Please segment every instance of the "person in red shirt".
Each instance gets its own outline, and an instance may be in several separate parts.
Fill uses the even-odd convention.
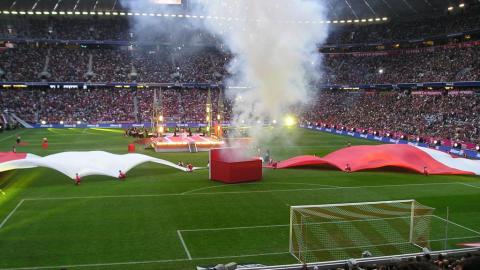
[[[424,166],[424,172],[423,172],[425,176],[429,176],[429,174],[427,166]]]
[[[350,173],[351,172],[351,168],[349,164],[347,163],[345,168],[345,172]]]
[[[75,185],[79,186],[77,185],[80,185],[81,181],[81,178],[78,173],[76,173],[75,184]]]
[[[193,171],[193,166],[190,162],[187,166],[188,171],[191,172]]]
[[[119,177],[118,175],[119,180],[125,180],[126,178],[126,173],[123,173],[120,169],[119,172]]]

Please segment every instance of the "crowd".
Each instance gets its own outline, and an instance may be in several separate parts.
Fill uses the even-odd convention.
[[[161,47],[153,49],[140,49],[136,50],[97,48],[91,49],[79,46],[40,45],[36,44],[17,45],[15,49],[10,49],[0,52],[0,70],[4,71],[0,75],[0,80],[12,82],[19,81],[82,82],[88,81],[93,82],[146,82],[150,83],[159,82],[214,82],[222,79],[226,71],[224,67],[226,56],[219,51],[209,48],[205,48],[195,51],[173,47]]]
[[[355,260],[349,260],[345,267],[335,269],[337,270],[341,269],[346,270],[472,270],[480,269],[480,257],[478,253],[467,253],[462,256],[450,256],[445,254],[441,254],[436,257],[433,257],[428,253],[424,255],[402,260],[398,259],[392,259],[392,262],[387,264],[375,264],[358,266]]]
[[[369,92],[321,91],[315,101],[300,112],[301,122],[308,123],[326,124],[351,129],[375,131],[383,135],[388,133],[397,136],[403,135],[428,140],[449,140],[480,144],[480,96],[472,92],[450,95],[440,92],[431,92],[427,94],[398,92]],[[0,102],[3,110],[7,109],[15,113],[26,121],[33,123],[61,123],[75,123],[79,121],[86,123],[150,122],[153,112],[154,91],[150,88],[134,90],[130,89],[104,89],[78,90],[50,89],[45,91],[39,90],[16,90],[0,91]],[[208,91],[197,89],[172,89],[162,89],[161,107],[166,121],[178,122],[205,123]],[[214,88],[211,92],[211,99],[214,119],[219,112],[227,120],[231,120],[232,100],[223,98],[223,111],[219,111],[218,103],[220,92]]]
[[[333,31],[328,40],[327,44],[344,44],[367,43],[391,42],[416,39],[462,32],[467,32],[475,30],[480,30],[480,13],[478,7],[466,9],[461,12],[453,13],[438,17],[431,17],[427,16],[412,20],[411,18],[404,20],[398,19],[392,20],[387,23],[380,23],[367,25],[349,24],[334,27]]]
[[[19,45],[15,48],[0,52],[0,76],[3,81],[57,81],[77,82],[81,81],[102,82],[140,82],[149,83],[172,82],[192,82],[203,83],[221,81],[227,73],[226,66],[232,56],[213,48],[193,49],[162,46],[152,49],[138,48],[134,50],[97,48],[93,49],[73,46],[47,45],[30,44],[28,45]],[[323,83],[349,85],[380,83],[424,82],[451,81],[471,81],[480,80],[480,46],[461,48],[438,48],[421,51],[405,51],[399,54],[381,55],[324,54]]]
[[[307,108],[302,115],[303,122],[326,124],[332,127],[335,125],[349,129],[376,131],[384,135],[388,133],[398,136],[404,135],[417,138],[460,141],[480,144],[480,95],[471,94],[445,95],[439,92],[435,95],[426,95],[392,92],[338,92],[326,91],[320,93],[316,101]]]
[[[409,52],[405,52],[401,54],[389,55],[365,55],[333,54],[325,56],[325,77],[327,83],[349,85],[366,84],[370,84],[422,82],[432,82],[471,81],[480,80],[480,46],[475,47],[459,48],[438,48],[430,50]]]
[[[0,91],[0,109],[15,113],[24,120],[31,123],[40,123],[57,124],[61,122],[65,124],[74,124],[79,121],[83,123],[113,123],[136,122],[150,122],[153,112],[154,93],[152,89],[144,89],[136,91],[131,89],[113,89],[78,90],[50,89],[46,91],[38,90]],[[163,115],[166,120],[178,122],[201,123],[205,122],[206,116],[206,107],[208,96],[208,90],[190,89],[166,89],[162,91],[161,107]],[[225,120],[230,120],[231,102],[225,98],[223,111],[219,112],[218,103],[220,91],[212,89],[211,94],[213,115],[221,114]]]

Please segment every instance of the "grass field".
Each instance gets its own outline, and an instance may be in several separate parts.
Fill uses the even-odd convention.
[[[480,178],[469,176],[425,176],[400,172],[365,172],[348,174],[336,171],[304,169],[286,170],[265,170],[263,182],[240,185],[226,185],[209,181],[207,170],[186,173],[154,164],[145,164],[129,172],[127,181],[120,182],[108,177],[85,177],[81,186],[74,186],[72,180],[50,169],[40,168],[12,171],[0,173],[0,187],[6,194],[0,196],[0,269],[59,269],[61,265],[73,269],[193,269],[197,265],[212,265],[234,261],[240,263],[287,264],[298,262],[288,253],[289,241],[289,205],[295,205],[414,199],[423,204],[436,208],[435,215],[440,220],[446,216],[446,207],[450,209],[450,220],[474,231],[480,231]],[[42,156],[64,151],[103,150],[115,153],[127,153],[127,145],[133,139],[122,137],[122,130],[90,129],[44,129],[40,130],[22,130],[0,134],[0,151],[10,151],[15,139],[15,134],[20,134],[28,146],[18,147],[17,151],[33,153]],[[273,142],[269,146],[275,159],[282,159],[300,154],[322,155],[343,147],[350,141],[355,145],[374,142],[298,129],[289,130],[293,143]],[[177,162],[181,160],[201,167],[207,164],[207,153],[158,154],[151,151],[138,150],[138,152]],[[466,230],[472,239],[479,240],[478,235],[461,227],[451,226],[452,233],[448,236],[455,238],[455,233],[465,237]],[[40,148],[42,137],[48,137],[50,145],[48,151]],[[448,242],[448,247],[453,248],[465,239],[455,239]],[[443,235],[440,227],[435,232],[439,240]],[[344,251],[351,257],[359,251]],[[443,241],[435,244],[440,247]]]

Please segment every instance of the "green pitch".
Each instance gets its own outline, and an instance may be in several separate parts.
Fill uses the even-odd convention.
[[[263,182],[240,185],[226,185],[209,181],[207,170],[185,173],[155,164],[146,164],[131,170],[125,183],[106,177],[85,177],[81,186],[74,186],[73,181],[61,174],[46,168],[27,169],[0,173],[0,215],[0,269],[58,269],[62,266],[72,269],[193,269],[197,265],[212,265],[234,261],[238,263],[287,264],[298,262],[288,253],[289,241],[289,205],[298,205],[412,199],[435,208],[436,222],[442,224],[441,219],[446,217],[446,207],[450,208],[450,219],[463,227],[449,225],[449,238],[459,238],[447,241],[448,248],[456,248],[456,244],[480,239],[474,231],[480,231],[480,178],[465,176],[424,176],[402,172],[365,172],[348,174],[330,170],[297,169],[291,170],[265,170]],[[29,146],[17,147],[17,151],[33,153],[41,156],[65,151],[102,150],[117,153],[127,153],[127,146],[133,139],[123,137],[122,130],[90,129],[46,129],[42,130],[22,130],[0,134],[0,151],[10,151],[18,133]],[[353,145],[373,143],[368,141],[297,129],[290,131],[291,142],[275,141],[268,146],[276,160],[303,154],[323,155],[345,146],[349,140]],[[200,167],[207,164],[207,153],[158,154],[151,151],[138,150],[138,152],[177,162],[181,160]],[[432,243],[432,248],[443,248],[443,225],[432,226],[432,237],[439,240]],[[50,148],[44,151],[40,145],[43,137],[49,138]],[[359,256],[359,250],[344,250],[348,256]]]

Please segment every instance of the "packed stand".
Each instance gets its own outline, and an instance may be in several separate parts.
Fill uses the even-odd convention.
[[[174,47],[162,46],[152,49],[137,48],[133,50],[117,49],[53,46],[43,46],[36,44],[28,44],[0,52],[0,60],[1,80],[11,82],[22,81],[113,82],[166,83],[177,82],[189,82],[204,83],[222,81],[228,73],[226,67],[232,56],[228,54],[212,48],[204,48],[193,52],[186,48],[180,49]],[[326,54],[324,58],[324,69],[323,83],[348,85],[369,84],[375,83],[430,82],[473,81],[480,80],[480,46],[460,48],[438,48],[419,51],[406,51],[397,54],[385,55]]]
[[[302,117],[303,123],[327,124],[331,126],[345,127],[349,129],[376,131],[384,135],[388,133],[394,134],[398,137],[402,135],[433,140],[440,140],[445,139],[480,144],[480,95],[476,94],[454,95],[426,95],[391,92],[342,92],[326,91],[320,93],[316,102],[304,110]]]
[[[1,109],[10,111],[15,113],[24,120],[31,123],[40,123],[57,124],[62,122],[66,124],[74,124],[79,121],[83,123],[114,123],[137,122],[150,122],[153,112],[154,93],[150,88],[136,91],[131,89],[108,89],[80,90],[50,89],[45,91],[39,90],[14,90],[0,91],[0,99]],[[208,97],[208,90],[190,89],[164,89],[162,93],[162,99],[163,116],[170,121],[181,123],[204,123],[206,116],[206,105]],[[219,114],[218,103],[220,91],[211,89],[211,95],[213,115]],[[227,122],[230,118],[231,101],[224,98],[224,109],[220,113]],[[136,98],[137,108],[134,107]]]
[[[341,84],[345,85],[397,83],[424,82],[480,81],[480,46],[475,47],[459,48],[439,48],[417,52],[405,52],[401,54],[391,55],[364,55],[338,54],[326,55],[325,60],[326,71],[325,77],[327,82],[331,84]]]

